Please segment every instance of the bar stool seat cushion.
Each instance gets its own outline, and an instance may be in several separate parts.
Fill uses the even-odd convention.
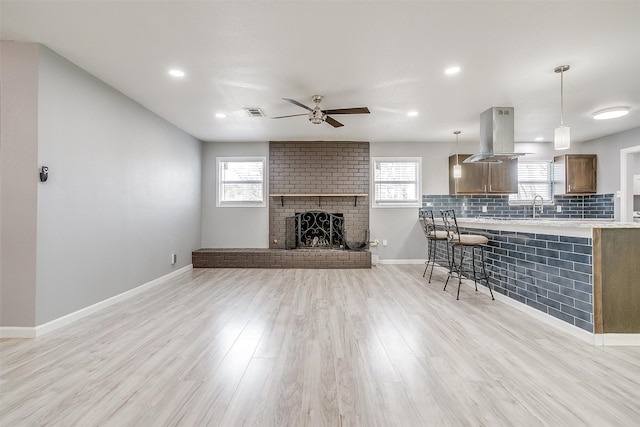
[[[437,231],[433,231],[429,232],[429,238],[439,240],[445,240],[448,238],[448,234],[446,231],[442,230],[435,230]]]
[[[459,242],[459,244],[467,246],[483,245],[488,243],[488,238],[484,236],[480,235],[464,234],[458,235],[460,236],[454,235],[451,242],[455,244]]]

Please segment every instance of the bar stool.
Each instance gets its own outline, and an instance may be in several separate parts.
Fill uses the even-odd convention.
[[[428,255],[425,269],[422,276],[425,277],[427,270],[431,264],[431,271],[429,277],[428,283],[431,283],[431,280],[435,263],[446,261],[448,267],[450,263],[449,255],[448,238],[447,232],[444,230],[437,230],[434,217],[432,210],[420,210],[419,214],[422,221],[422,226],[427,242]],[[437,243],[439,242],[448,244],[445,247],[447,258],[439,261],[436,260],[437,250]]]
[[[459,299],[460,288],[462,276],[464,256],[467,249],[471,249],[471,260],[473,277],[476,291],[478,290],[477,285],[475,254],[476,249],[480,249],[481,269],[482,275],[490,292],[492,300],[495,299],[491,288],[486,269],[486,264],[484,250],[485,245],[488,243],[488,238],[482,235],[466,234],[460,234],[458,226],[455,211],[452,209],[441,211],[442,216],[446,230],[449,236],[449,244],[451,248],[451,260],[450,267],[446,282],[443,290],[445,290],[454,270],[457,270],[459,282],[456,299]],[[460,248],[460,261],[457,267],[455,263],[455,249]]]

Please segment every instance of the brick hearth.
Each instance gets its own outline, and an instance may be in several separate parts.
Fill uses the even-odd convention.
[[[313,248],[309,249],[285,250],[281,249],[199,249],[192,253],[193,268],[292,268],[315,269],[348,269],[371,268],[371,253],[367,251],[351,251]]]

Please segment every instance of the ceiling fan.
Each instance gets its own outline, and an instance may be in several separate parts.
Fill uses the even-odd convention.
[[[370,112],[367,107],[360,107],[337,109],[322,110],[319,106],[323,98],[321,95],[315,95],[311,98],[316,105],[313,109],[295,100],[286,98],[281,98],[284,100],[305,109],[309,111],[309,113],[291,115],[275,117],[272,119],[277,119],[291,117],[307,115],[311,123],[318,124],[325,122],[329,124],[335,128],[345,126],[328,115],[343,114],[369,114]]]

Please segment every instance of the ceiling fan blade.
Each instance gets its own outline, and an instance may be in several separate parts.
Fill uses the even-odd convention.
[[[285,116],[271,117],[272,119],[276,119],[292,117],[301,116],[306,116],[309,114],[305,113],[301,113],[303,114],[287,115]]]
[[[325,121],[329,124],[335,128],[344,126],[344,125],[336,120],[329,116],[326,116]]]
[[[324,113],[329,114],[369,114],[370,112],[368,108],[366,107],[356,107],[352,108],[334,109],[327,110],[323,110]]]
[[[309,111],[312,111],[312,108],[310,108],[299,102],[292,99],[285,98],[281,98],[284,100],[298,106],[303,108]]]

